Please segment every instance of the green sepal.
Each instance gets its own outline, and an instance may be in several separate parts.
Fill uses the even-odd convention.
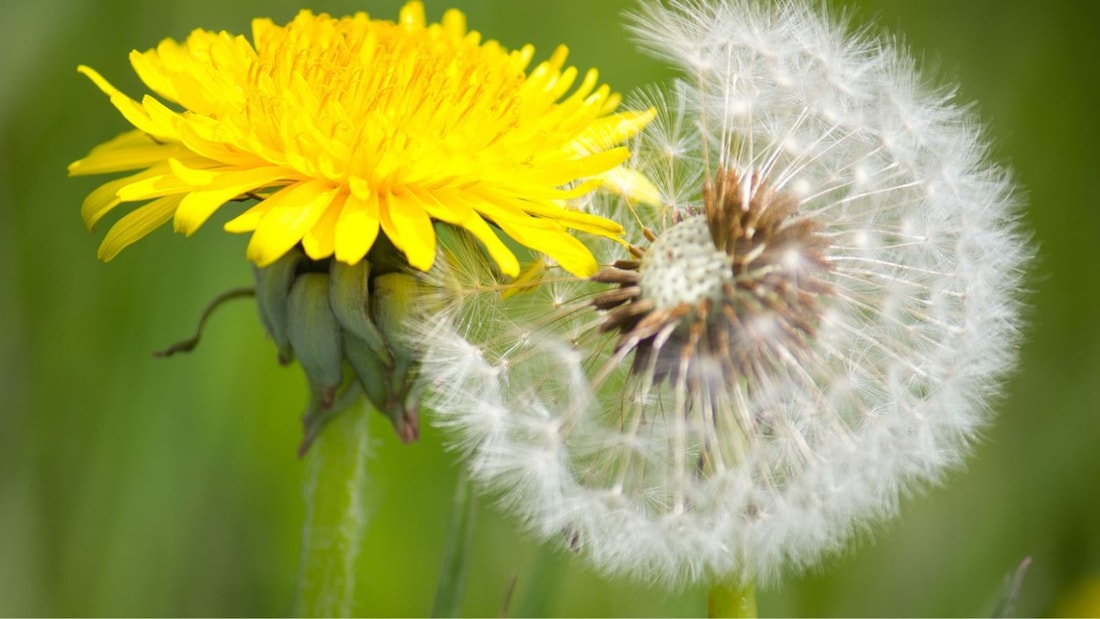
[[[392,421],[399,436],[405,442],[416,440],[419,434],[417,415],[420,391],[416,386],[415,376],[418,358],[410,344],[412,335],[408,331],[407,320],[418,298],[420,280],[406,272],[393,272],[374,276],[371,302],[371,314],[374,323],[381,331],[393,356],[393,365],[389,377],[387,405],[378,407]]]
[[[330,281],[329,292],[332,311],[342,327],[368,347],[381,360],[389,360],[390,353],[382,335],[370,319],[370,301],[369,284],[371,267],[368,261],[364,259],[353,265],[349,265],[333,259],[330,268]],[[391,360],[386,365],[393,365]]]
[[[345,358],[355,374],[359,385],[376,410],[388,418],[399,438],[406,443],[414,441],[419,437],[419,426],[417,408],[408,408],[406,404],[408,387],[405,383],[395,384],[391,368],[366,345],[351,333],[345,333],[344,350]]]
[[[375,323],[383,334],[398,364],[408,368],[415,359],[415,354],[409,345],[410,339],[406,322],[418,297],[419,281],[415,276],[404,272],[395,272],[376,276],[374,280],[374,293],[371,299],[371,314]]]
[[[291,288],[287,304],[289,324],[287,330],[289,342],[311,384],[311,388],[320,390],[322,408],[327,409],[331,404],[337,389],[343,381],[343,355],[340,325],[330,307],[328,290],[329,278],[328,273],[305,273],[296,278]]]
[[[410,344],[413,336],[408,330],[407,322],[418,299],[419,281],[415,276],[405,272],[395,272],[374,277],[374,294],[371,299],[374,322],[381,330],[392,352],[394,361],[391,377],[391,392],[400,396],[403,407],[407,410],[415,411],[418,406],[418,397],[408,398],[412,391],[416,371],[418,367],[418,356]]]
[[[351,333],[345,333],[343,343],[345,358],[352,369],[358,382],[366,396],[377,409],[383,412],[390,397],[389,390],[389,380],[390,370],[368,345]]]
[[[299,264],[306,258],[299,248],[293,248],[280,258],[266,267],[255,269],[256,300],[261,322],[268,334],[274,341],[277,347],[280,363],[286,364],[292,361],[294,356],[288,331],[289,320],[287,302]]]

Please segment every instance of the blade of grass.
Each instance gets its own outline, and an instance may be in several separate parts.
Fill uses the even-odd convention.
[[[431,615],[435,617],[461,617],[468,565],[468,554],[474,526],[475,501],[471,495],[468,482],[464,476],[460,476],[456,484],[443,559],[439,575]]]

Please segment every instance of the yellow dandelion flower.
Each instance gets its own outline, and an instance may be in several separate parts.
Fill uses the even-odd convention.
[[[120,203],[142,202],[111,227],[98,252],[105,261],[172,218],[175,230],[190,236],[227,201],[259,201],[224,225],[227,232],[252,233],[246,256],[260,267],[268,266],[299,244],[309,258],[355,264],[366,256],[381,232],[416,269],[428,270],[437,251],[433,220],[459,226],[477,237],[505,274],[518,275],[519,263],[498,234],[551,257],[569,272],[586,277],[597,270],[590,251],[567,231],[573,229],[615,239],[623,230],[617,223],[568,207],[567,200],[586,193],[602,182],[621,187],[627,174],[615,172],[629,154],[619,145],[652,119],[652,111],[615,113],[619,98],[590,71],[582,76],[566,64],[565,46],[529,71],[534,48],[511,51],[467,28],[464,14],[449,9],[439,23],[427,24],[421,2],[407,2],[395,22],[371,19],[364,12],[342,19],[304,11],[284,27],[262,18],[252,21],[252,38],[196,29],[183,43],[166,39],[154,49],[129,55],[134,71],[155,94],[134,101],[89,67],[80,67],[135,129],[98,146],[68,169],[74,175],[138,171],[100,186],[84,201],[82,216],[89,229]]]

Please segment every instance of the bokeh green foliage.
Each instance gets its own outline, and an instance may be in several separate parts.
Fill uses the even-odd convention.
[[[284,615],[292,610],[302,510],[297,416],[306,402],[306,383],[299,369],[279,367],[249,301],[232,304],[214,318],[197,352],[161,361],[149,353],[189,335],[205,303],[227,288],[249,284],[252,274],[243,257],[246,239],[221,232],[222,214],[189,240],[162,229],[105,266],[94,259],[103,230],[88,235],[78,218],[80,200],[100,179],[65,179],[65,165],[126,128],[122,119],[75,67],[88,63],[134,97],[144,93],[125,56],[196,27],[246,32],[252,15],[288,20],[300,6],[291,0],[264,1],[4,0],[0,34],[0,615]],[[1072,612],[1067,596],[1100,574],[1100,275],[1100,38],[1100,4],[1090,0],[1040,3],[1033,0],[864,0],[849,6],[857,24],[874,19],[889,32],[902,32],[925,66],[960,85],[961,99],[974,101],[991,128],[995,158],[1015,167],[1041,256],[1030,280],[1030,322],[1020,370],[1006,385],[998,416],[965,469],[906,505],[902,517],[861,535],[851,551],[760,596],[764,615],[982,615],[992,609],[1008,575],[1025,556],[1034,557],[1017,605],[1023,615]],[[366,615],[423,615],[430,611],[456,475],[456,456],[445,451],[428,415],[419,444],[401,445],[380,415],[371,422],[377,450],[371,466],[373,511],[359,584],[370,591]],[[568,554],[542,548],[482,501],[474,537],[465,614],[497,615],[511,574],[517,575],[513,615],[677,615],[703,612],[702,592],[663,593],[635,584],[601,579]],[[603,78],[622,92],[672,75],[660,62],[637,54],[619,23],[630,0],[452,0],[428,1],[430,19],[454,3],[467,13],[471,26],[512,47],[532,41],[543,58],[560,42],[570,44],[572,64],[599,67]],[[309,8],[343,14],[363,9],[386,19],[396,16],[398,0],[316,2]]]

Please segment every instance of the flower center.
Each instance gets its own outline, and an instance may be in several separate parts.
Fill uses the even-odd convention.
[[[666,310],[684,303],[696,303],[704,299],[719,303],[723,296],[723,288],[734,283],[732,257],[716,248],[704,216],[695,216],[678,223],[656,239],[646,251],[639,267],[639,285],[645,298],[652,299],[659,310]]]
[[[703,214],[686,217],[659,235],[638,261],[622,262],[594,277],[596,281],[618,284],[619,288],[596,296],[592,305],[608,311],[601,329],[621,333],[617,349],[629,348],[635,351],[633,372],[650,374],[656,380],[730,380],[756,377],[773,372],[775,364],[787,363],[806,354],[820,315],[820,300],[833,289],[823,277],[832,269],[824,254],[828,244],[817,222],[796,212],[800,203],[792,196],[772,189],[756,175],[746,178],[731,170],[721,170],[704,186]]]

